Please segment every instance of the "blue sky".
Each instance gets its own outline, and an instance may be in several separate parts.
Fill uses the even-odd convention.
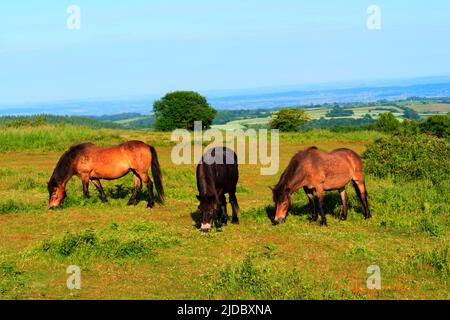
[[[128,97],[139,95],[156,95],[179,89],[200,91],[302,85],[333,82],[366,81],[450,74],[450,18],[450,0],[371,1],[353,0],[340,1],[332,0],[303,1],[299,0],[179,0],[151,1],[125,0],[105,1],[99,0],[41,1],[2,1],[0,5],[0,104],[32,103],[74,99]],[[379,5],[382,15],[382,30],[372,31],[366,29],[367,7],[372,4]],[[81,8],[81,30],[70,30],[66,28],[67,8],[72,3]]]

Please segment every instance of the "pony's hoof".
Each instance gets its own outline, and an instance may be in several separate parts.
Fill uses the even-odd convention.
[[[154,203],[150,204],[151,203],[147,204],[147,208],[152,209],[154,207]]]
[[[316,218],[312,218],[310,219],[309,220],[309,221],[312,225],[312,223],[316,223],[318,219]]]
[[[284,224],[286,222],[286,218],[282,217],[280,217],[277,222],[279,223],[277,224]]]
[[[232,220],[232,224],[238,225],[240,222],[238,218],[233,218]]]
[[[328,227],[328,225],[326,221],[321,221],[321,227]]]
[[[137,205],[137,201],[131,201],[126,204],[129,206],[136,206]]]

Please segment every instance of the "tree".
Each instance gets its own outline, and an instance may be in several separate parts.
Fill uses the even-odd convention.
[[[309,119],[308,115],[306,114],[305,110],[298,108],[288,108],[284,109],[281,109],[275,116],[270,123],[270,127],[273,129],[277,129],[281,131],[288,132],[295,132],[300,130],[300,126],[306,123]]]
[[[181,129],[194,130],[194,121],[202,121],[203,129],[206,129],[210,127],[217,113],[217,111],[207,102],[206,98],[195,92],[189,91],[178,91],[166,94],[163,98],[155,102],[153,106],[153,110],[156,118],[155,127],[158,130],[165,131],[169,131],[177,129]]]
[[[398,119],[390,112],[388,112],[380,115],[376,122],[375,126],[378,131],[389,132],[387,133],[392,133],[396,131],[400,128],[400,123]]]
[[[419,114],[419,113],[414,110],[410,108],[406,108],[404,111],[403,118],[408,119],[419,121],[421,118]]]

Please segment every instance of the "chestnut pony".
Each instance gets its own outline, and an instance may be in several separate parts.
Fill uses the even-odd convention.
[[[343,215],[341,219],[346,220],[348,210],[345,186],[352,181],[357,194],[363,206],[366,220],[370,218],[371,214],[369,209],[363,171],[363,165],[360,156],[350,149],[338,149],[328,153],[320,151],[314,146],[296,154],[291,160],[288,166],[283,173],[278,184],[273,189],[273,199],[276,205],[275,223],[277,224],[285,221],[287,213],[291,205],[291,195],[302,187],[305,191],[309,200],[312,217],[311,221],[315,222],[318,218],[314,200],[314,189],[319,197],[319,208],[321,215],[321,224],[326,227],[327,224],[324,209],[324,191],[335,190],[339,190],[343,205]]]
[[[111,148],[101,148],[92,143],[84,143],[72,147],[61,156],[48,183],[49,201],[49,209],[57,209],[66,195],[65,191],[67,182],[75,175],[81,179],[83,188],[83,193],[85,198],[89,197],[88,185],[90,181],[94,184],[100,194],[102,201],[106,202],[107,198],[100,181],[101,179],[112,180],[120,178],[131,172],[134,174],[134,183],[135,187],[128,205],[134,205],[138,204],[137,197],[142,188],[142,183],[146,183],[148,194],[148,207],[150,208],[154,206],[153,184],[149,177],[148,172],[150,166],[154,178],[157,192],[162,201],[164,197],[164,192],[162,182],[162,177],[157,155],[156,150],[152,147],[140,141],[130,141]]]

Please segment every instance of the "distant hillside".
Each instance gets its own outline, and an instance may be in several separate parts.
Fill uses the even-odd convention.
[[[406,118],[419,120],[435,114],[446,114],[450,112],[450,98],[423,98],[413,97],[408,99],[396,101],[380,100],[376,102],[364,103],[330,103],[293,106],[305,109],[310,119],[303,129],[339,127],[358,127],[372,124],[381,113],[391,112],[401,121]],[[92,128],[135,129],[152,129],[155,121],[154,116],[137,113],[122,113],[114,115],[90,116],[67,116],[47,115],[25,116],[6,116],[0,117],[0,125],[14,127],[64,123],[74,125],[86,126]],[[250,110],[219,110],[217,116],[214,120],[212,127],[225,130],[244,128],[267,128],[272,117],[281,107]]]
[[[84,126],[96,129],[104,128],[117,129],[124,129],[121,125],[113,122],[105,121],[100,121],[92,119],[87,117],[73,116],[62,116],[48,115],[42,114],[44,115],[24,116],[0,116],[0,126],[15,127],[28,126],[32,126],[46,124],[61,124],[61,123],[79,126]]]
[[[425,98],[450,97],[450,77],[433,77],[407,80],[374,82],[367,84],[362,83],[317,85],[290,87],[236,90],[209,92],[201,92],[216,109],[223,110],[244,110],[271,109],[289,106],[310,105],[329,103],[369,103],[381,100],[393,101],[406,99],[412,96]],[[102,121],[118,121],[133,118],[137,119],[136,125],[143,126],[151,123],[150,117],[145,115],[146,119],[140,118],[141,114],[149,114],[152,110],[153,102],[161,97],[164,93],[158,95],[149,95],[125,99],[91,99],[46,103],[18,105],[4,105],[0,100],[0,115],[26,115],[35,114],[76,115],[81,116],[103,114],[111,115],[120,114],[124,119],[100,117]]]
[[[297,105],[323,104],[326,103],[349,103],[360,102],[365,103],[376,102],[382,100],[393,101],[406,99],[409,97],[433,98],[438,97],[450,97],[450,82],[447,83],[427,84],[404,86],[358,87],[354,88],[321,89],[313,90],[298,90],[262,92],[232,96],[216,97],[209,98],[211,104],[220,109],[254,109],[283,107]]]

